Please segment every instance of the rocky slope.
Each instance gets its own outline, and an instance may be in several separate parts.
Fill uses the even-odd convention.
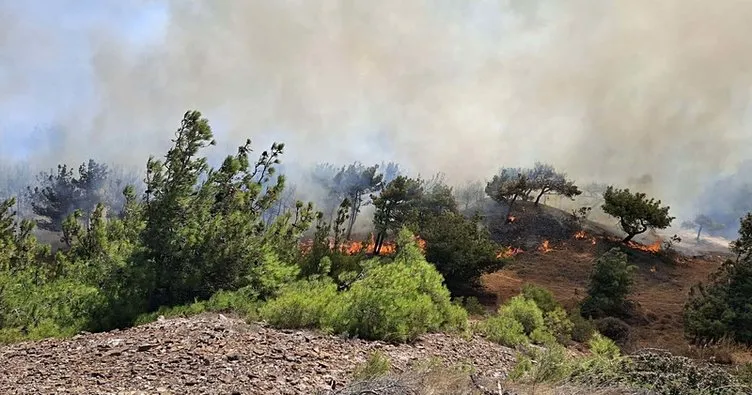
[[[513,351],[479,338],[467,340],[460,337],[441,334],[425,335],[412,345],[395,345],[329,336],[307,331],[280,331],[257,324],[246,324],[242,320],[217,314],[205,314],[195,317],[164,320],[122,331],[79,335],[69,340],[47,340],[0,347],[0,393],[5,394],[298,394],[313,394],[320,390],[339,388],[345,385],[355,367],[364,362],[373,351],[380,350],[389,356],[395,369],[405,369],[410,363],[439,358],[447,365],[473,364],[480,377],[503,378],[514,360]]]

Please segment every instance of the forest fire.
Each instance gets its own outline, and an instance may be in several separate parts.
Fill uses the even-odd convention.
[[[515,256],[519,254],[524,252],[524,250],[517,248],[508,247],[498,253],[497,254],[497,258],[501,259],[514,257]]]
[[[585,231],[581,230],[577,232],[576,232],[574,236],[576,240],[581,240],[590,239],[591,244],[595,245],[596,243],[597,245],[597,238],[593,236],[589,236]]]
[[[645,245],[630,241],[627,245],[631,248],[643,251],[652,253],[656,253],[661,251],[661,240],[658,240],[652,244],[648,245]]]
[[[516,217],[514,216],[509,216],[507,219],[508,223],[514,223],[516,221]]]
[[[542,244],[540,245],[538,249],[540,252],[547,253],[553,250],[554,249],[550,247],[550,244],[548,240],[544,240]]]
[[[341,252],[347,255],[355,255],[361,253],[370,254],[374,254],[375,245],[375,241],[372,236],[368,242],[356,241],[347,241],[342,243],[339,247]],[[391,241],[384,241],[379,252],[380,255],[390,255],[396,253],[397,247],[395,242]],[[313,246],[313,240],[309,239],[301,242],[300,247],[301,251],[305,254],[309,253]],[[425,253],[426,243],[422,238],[416,237],[416,242],[421,251]],[[334,241],[330,239],[329,242],[329,247],[331,250],[335,250]]]

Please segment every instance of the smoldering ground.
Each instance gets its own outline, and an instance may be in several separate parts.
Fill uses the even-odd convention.
[[[732,174],[752,152],[752,133],[749,129],[749,94],[752,81],[752,44],[748,38],[752,3],[739,0],[631,0],[581,0],[407,1],[210,1],[96,2],[94,17],[73,19],[70,13],[91,13],[69,1],[37,2],[35,7],[0,0],[3,25],[0,103],[15,113],[44,113],[56,130],[54,142],[32,140],[29,156],[46,163],[81,162],[90,156],[141,165],[149,154],[164,152],[184,110],[198,108],[213,122],[220,143],[215,152],[227,153],[250,136],[259,150],[275,139],[288,144],[285,160],[306,166],[319,161],[376,163],[392,159],[423,175],[444,172],[452,182],[489,177],[501,166],[531,165],[535,160],[550,162],[577,179],[621,183],[648,173],[653,181],[640,186],[688,217],[698,212],[697,198],[720,174]],[[2,126],[3,140],[25,131]],[[38,76],[59,76],[54,84]],[[122,21],[150,20],[140,25]],[[46,14],[63,16],[62,23]],[[31,12],[48,16],[29,18]]]

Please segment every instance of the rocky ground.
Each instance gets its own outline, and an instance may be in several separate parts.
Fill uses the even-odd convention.
[[[467,340],[460,337],[441,334],[425,335],[412,345],[396,345],[347,339],[304,331],[275,330],[258,324],[248,324],[239,319],[218,314],[206,314],[194,317],[164,320],[126,330],[94,334],[83,334],[67,340],[50,340],[24,343],[0,347],[0,394],[308,394],[345,385],[355,367],[364,362],[373,351],[379,350],[388,355],[397,371],[404,369],[412,362],[424,362],[438,357],[445,365],[472,364],[480,377],[490,379],[503,378],[513,363],[513,351],[479,338]]]

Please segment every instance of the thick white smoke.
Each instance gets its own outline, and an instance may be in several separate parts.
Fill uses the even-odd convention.
[[[286,160],[304,163],[395,160],[426,175],[442,170],[452,180],[488,177],[501,166],[531,165],[535,160],[548,161],[579,179],[621,182],[650,173],[654,183],[643,187],[688,216],[693,215],[695,196],[719,173],[730,172],[752,153],[749,108],[752,79],[752,42],[748,37],[752,2],[731,0],[596,0],[396,1],[175,1],[149,3],[165,6],[166,23],[147,44],[135,42],[119,28],[109,27],[106,18],[129,13],[137,15],[142,3],[103,2],[98,5],[111,10],[76,37],[90,49],[92,56],[73,59],[56,37],[67,28],[62,22],[32,27],[10,2],[1,2],[4,21],[0,46],[7,62],[38,65],[34,73],[53,72],[64,75],[65,69],[94,78],[93,90],[76,101],[64,91],[65,109],[55,118],[61,134],[46,158],[79,162],[91,156],[110,156],[122,162],[143,163],[148,154],[162,152],[185,109],[201,109],[216,127],[221,149],[229,151],[250,136],[264,145],[275,139],[288,143]],[[3,81],[2,99],[6,103],[33,96],[26,71],[17,69]]]

